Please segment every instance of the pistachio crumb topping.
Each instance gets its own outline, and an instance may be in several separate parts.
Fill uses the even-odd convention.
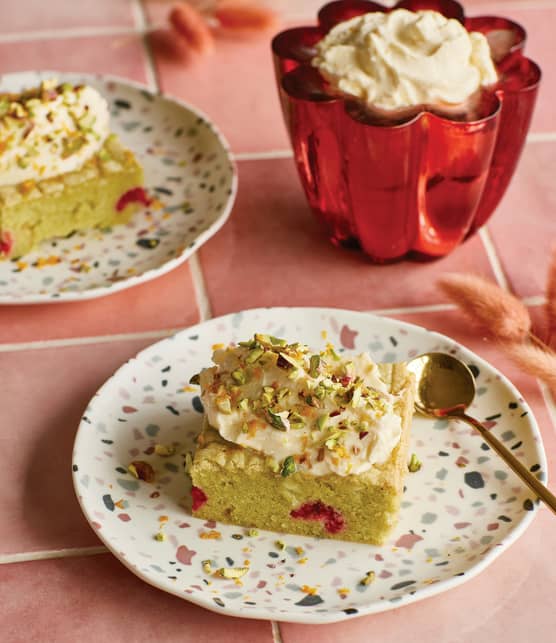
[[[372,583],[375,579],[376,575],[374,571],[373,572],[372,570],[367,572],[365,576],[360,580],[359,584],[363,586],[367,586]]]
[[[413,473],[418,471],[421,469],[422,465],[421,461],[418,459],[415,453],[412,453],[410,460],[408,464],[408,468],[409,472]]]
[[[380,371],[366,354],[354,356],[347,360],[339,355],[330,343],[321,351],[315,351],[298,342],[292,343],[268,334],[256,333],[251,339],[215,349],[213,356],[214,366],[203,370],[199,377],[190,381],[201,383],[201,397],[208,421],[227,440],[263,452],[273,460],[268,460],[269,469],[286,477],[299,469],[319,475],[332,471],[345,475],[360,473],[376,462],[385,462],[398,442],[401,431],[401,420],[395,409],[397,396],[389,392],[389,387],[381,378]]]
[[[237,579],[242,577],[249,571],[249,567],[230,567],[228,568],[220,568],[216,570],[215,575],[227,579]]]

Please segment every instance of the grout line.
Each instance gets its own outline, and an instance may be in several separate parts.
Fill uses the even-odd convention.
[[[206,284],[197,252],[188,259],[195,296],[196,302],[200,317],[200,321],[205,321],[211,317],[211,313],[210,304],[206,288]],[[160,91],[160,87],[155,62],[145,29],[147,22],[143,0],[135,0],[135,7],[139,27],[143,29],[143,46],[146,58],[145,67],[147,86],[153,91]]]
[[[109,335],[81,337],[34,341],[9,343],[4,344],[0,343],[0,353],[15,352],[15,351],[45,349],[64,347],[80,346],[100,343],[108,343],[120,341],[126,341],[146,339],[161,339],[174,334],[179,330],[178,328],[131,333],[125,333]]]
[[[535,132],[527,135],[526,142],[531,144],[542,142],[552,142],[556,141],[556,132]]]
[[[155,63],[151,47],[148,38],[148,32],[144,29],[146,28],[147,20],[142,0],[135,0],[134,5],[134,12],[140,28],[143,35],[142,42],[146,60],[144,65],[146,78],[146,83],[148,88],[153,91],[160,91]]]
[[[546,303],[546,299],[544,295],[535,295],[528,297],[522,298],[522,303],[529,307],[533,307],[544,306]]]
[[[482,241],[492,269],[498,283],[504,290],[508,291],[510,290],[508,281],[504,272],[491,237],[485,225],[479,231],[479,235]]]
[[[271,621],[272,634],[274,643],[283,643],[283,640],[281,634],[279,623],[275,621]]]
[[[212,317],[211,309],[205,281],[199,258],[199,253],[197,252],[189,258],[189,265],[197,304],[200,314],[200,321],[206,321]]]
[[[454,304],[430,304],[432,305],[427,305],[408,307],[377,309],[369,309],[368,312],[377,315],[385,316],[390,315],[408,314],[419,313],[436,312],[457,310],[457,306]]]
[[[140,33],[137,28],[133,27],[103,26],[105,27],[77,27],[65,29],[54,29],[19,32],[4,34],[0,34],[0,44],[18,42],[25,42],[38,40],[57,39],[68,39],[101,36],[114,36],[119,35],[124,36],[135,35]]]
[[[25,552],[13,554],[8,554],[0,555],[0,564],[7,564],[61,558],[66,558],[84,556],[89,556],[107,553],[108,549],[103,546],[91,546],[93,547],[73,548],[69,548],[57,550],[47,550],[32,552]]]
[[[233,153],[232,156],[235,161],[269,160],[276,159],[282,159],[293,158],[293,151],[290,149],[282,149],[280,150],[271,150],[259,152],[253,152]]]

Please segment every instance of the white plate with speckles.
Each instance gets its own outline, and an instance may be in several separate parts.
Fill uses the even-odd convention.
[[[230,213],[237,187],[236,170],[226,141],[207,117],[195,108],[179,100],[152,92],[140,84],[114,77],[41,71],[7,74],[0,77],[0,91],[17,91],[38,85],[44,79],[57,78],[60,82],[83,83],[94,87],[108,100],[111,112],[111,129],[134,153],[144,169],[146,190],[155,203],[137,212],[128,224],[101,231],[97,229],[43,242],[36,250],[14,261],[0,261],[0,304],[48,303],[96,298],[145,282],[168,272],[182,263],[223,225]]]
[[[73,456],[73,481],[82,510],[99,537],[124,564],[147,583],[209,609],[235,616],[312,623],[331,622],[399,607],[459,585],[479,573],[516,540],[532,522],[537,510],[530,493],[467,425],[415,417],[410,447],[424,464],[418,473],[408,474],[399,524],[383,547],[265,532],[250,537],[244,528],[192,519],[188,509],[189,483],[183,471],[183,459],[201,425],[202,409],[196,388],[188,386],[189,377],[210,363],[213,344],[242,341],[256,332],[270,333],[320,349],[328,340],[346,351],[368,351],[376,361],[403,361],[425,351],[453,352],[470,365],[476,376],[478,394],[471,412],[483,421],[543,480],[546,476],[546,460],[540,434],[531,410],[512,384],[492,366],[448,337],[399,321],[346,310],[307,308],[253,309],[207,321],[149,347],[119,369],[96,394],[85,411],[77,433]],[[201,561],[211,559],[213,568],[249,564],[250,570],[239,584],[203,573]],[[149,461],[157,472],[154,485],[135,480],[125,469],[134,458]],[[174,444],[178,450],[172,458],[162,458],[151,453],[156,443]],[[359,582],[368,571],[375,571],[375,581],[365,587]],[[162,515],[166,541],[155,541]],[[288,545],[283,551],[275,546],[278,537]]]

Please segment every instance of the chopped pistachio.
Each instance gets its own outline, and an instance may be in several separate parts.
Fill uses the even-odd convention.
[[[408,464],[408,470],[413,473],[419,471],[423,465],[417,457],[415,453],[412,453],[410,460]]]
[[[320,355],[316,354],[310,357],[309,373],[311,377],[315,378],[318,377],[320,370],[320,364],[321,360]]]
[[[316,422],[316,425],[319,430],[323,430],[325,427],[329,419],[329,414],[327,413],[320,416],[319,417]]]
[[[154,535],[154,539],[157,541],[162,542],[166,540],[166,536],[163,532],[159,532]]]
[[[271,344],[271,341],[269,336],[265,334],[257,333],[255,333],[254,338],[257,342],[264,344]]]
[[[295,412],[290,412],[288,418],[290,422],[290,427],[294,429],[299,429],[305,427],[305,421],[303,417],[299,413]]]
[[[289,372],[288,379],[293,380],[294,380],[297,378],[299,371],[297,368],[294,368],[290,374]]]
[[[239,346],[251,349],[255,348],[260,346],[256,340],[249,340],[247,341],[243,341],[239,342]]]
[[[250,350],[246,358],[246,362],[250,364],[252,364],[256,362],[263,354],[264,353],[264,349],[260,347],[258,347]]]
[[[313,391],[313,393],[317,399],[322,400],[326,395],[326,391],[324,387],[319,384]]]
[[[249,567],[231,567],[229,568],[221,568],[216,571],[215,574],[223,578],[228,579],[235,579],[240,578],[246,574],[249,570]]]
[[[264,386],[263,389],[264,392],[270,394],[274,395],[275,389],[271,386]]]
[[[195,385],[199,385],[200,383],[200,374],[195,374],[190,378],[189,383]]]
[[[273,393],[264,392],[263,393],[260,398],[262,405],[266,407],[271,405],[273,400]]]
[[[232,379],[239,384],[244,384],[246,380],[245,373],[246,372],[242,369],[235,369],[231,374]]]
[[[290,424],[288,419],[282,417],[280,414],[276,413],[269,409],[267,409],[268,420],[271,425],[275,428],[281,431],[286,431],[290,428]]]
[[[211,561],[209,560],[203,560],[202,563],[202,567],[203,571],[207,574],[211,574],[212,570]]]
[[[155,444],[154,450],[155,454],[163,457],[167,457],[171,456],[175,454],[175,447],[171,445]]]
[[[242,425],[241,431],[244,433],[248,433],[249,431],[249,426],[247,422],[244,422]]]
[[[278,549],[283,550],[286,548],[286,544],[281,540],[277,540],[276,542],[275,540],[275,544]]]
[[[187,452],[185,456],[184,466],[185,472],[188,474],[190,472],[193,460],[192,454],[191,452]]]
[[[232,411],[231,406],[230,398],[226,396],[217,397],[215,401],[216,406],[221,413],[227,414],[231,414]]]
[[[374,571],[370,571],[360,580],[359,584],[363,586],[367,586],[372,583],[375,579],[376,575]]]
[[[361,396],[362,396],[360,387],[355,387],[352,392],[351,404],[354,408],[358,407],[361,401]]]
[[[284,339],[275,337],[275,336],[270,335],[269,338],[271,343],[274,345],[282,346],[282,347],[287,345],[287,341]]]
[[[248,398],[244,398],[239,401],[238,406],[242,411],[247,412],[249,409],[249,402]]]
[[[290,390],[286,387],[282,387],[284,388],[279,389],[277,393],[278,400],[282,400],[290,394]]]
[[[254,528],[249,528],[247,534],[250,537],[255,537],[259,535],[259,533],[258,529]]]
[[[281,473],[282,477],[286,477],[296,472],[296,465],[293,456],[288,456],[284,459],[280,473]]]

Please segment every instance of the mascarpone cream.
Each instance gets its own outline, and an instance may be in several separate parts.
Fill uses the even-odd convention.
[[[389,110],[424,104],[461,104],[482,86],[497,82],[497,73],[491,57],[488,43],[484,35],[478,32],[467,32],[463,25],[455,19],[448,19],[438,12],[428,10],[413,12],[403,9],[398,9],[389,13],[371,12],[337,24],[317,45],[317,55],[312,62],[331,86],[340,92],[356,97],[371,106]]]
[[[17,184],[29,180],[37,181],[80,169],[84,163],[99,151],[109,133],[109,114],[107,102],[96,90],[88,86],[75,86],[66,84],[56,87],[53,82],[44,82],[41,87],[17,95],[0,93],[0,186]]]

